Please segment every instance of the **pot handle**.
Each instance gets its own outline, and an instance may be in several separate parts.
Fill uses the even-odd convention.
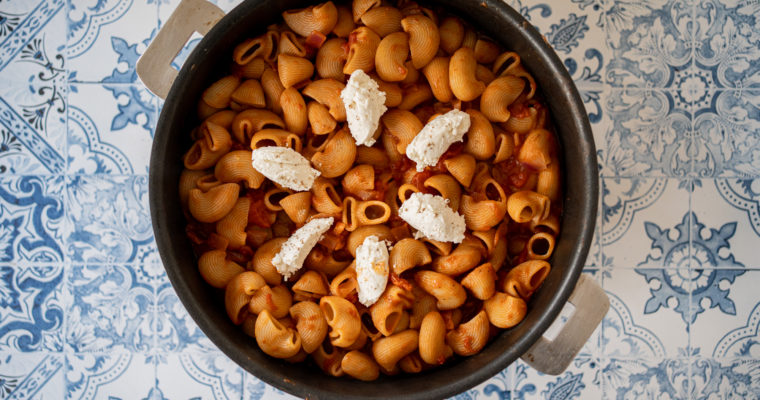
[[[204,36],[225,14],[220,8],[206,0],[182,0],[148,47],[136,65],[136,71],[141,80],[149,90],[164,100],[179,72],[171,66],[172,60],[178,55],[187,41],[195,31]]]
[[[572,294],[555,320],[540,338],[521,358],[525,362],[540,372],[551,375],[559,375],[567,368],[605,316],[609,308],[609,299],[601,287],[591,278],[585,275],[581,275]]]

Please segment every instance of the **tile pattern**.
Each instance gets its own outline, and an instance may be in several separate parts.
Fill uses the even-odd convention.
[[[760,6],[754,1],[722,0],[504,0],[532,21],[553,47],[577,84],[593,127],[602,184],[597,229],[585,272],[601,283],[612,303],[608,315],[567,371],[557,376],[545,376],[519,361],[479,386],[459,395],[457,399],[714,398],[757,398],[760,394],[760,296],[754,286],[760,277],[760,90]],[[185,311],[165,276],[155,248],[147,203],[148,155],[161,102],[143,87],[135,72],[135,64],[179,0],[3,0],[0,4],[0,399],[186,398],[249,399],[292,398],[241,370],[210,343]],[[179,67],[199,39],[194,37],[173,62]],[[240,0],[216,0],[221,8],[231,10]]]

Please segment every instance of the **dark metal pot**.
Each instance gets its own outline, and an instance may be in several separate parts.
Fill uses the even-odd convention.
[[[523,65],[532,73],[549,107],[561,148],[564,211],[561,220],[561,232],[556,243],[551,272],[542,287],[531,299],[527,316],[519,325],[500,334],[477,355],[455,360],[442,367],[414,375],[382,376],[376,381],[369,383],[326,376],[313,365],[289,363],[269,357],[259,350],[255,342],[230,321],[225,312],[223,292],[212,288],[198,274],[197,262],[185,233],[186,221],[179,205],[178,186],[183,154],[190,146],[189,132],[199,123],[195,117],[196,104],[204,88],[227,72],[233,47],[242,40],[262,32],[266,26],[279,19],[283,10],[302,7],[315,1],[293,0],[269,0],[247,1],[213,24],[222,15],[219,10],[202,0],[186,0],[158,35],[138,66],[138,73],[149,88],[166,99],[155,134],[151,157],[149,187],[151,213],[157,245],[168,276],[181,301],[200,328],[221,351],[249,372],[267,383],[300,397],[329,399],[370,398],[414,399],[423,398],[442,398],[465,391],[498,373],[541,341],[542,335],[558,315],[576,286],[591,243],[596,214],[598,186],[596,154],[591,130],[583,104],[571,79],[560,60],[538,32],[516,12],[499,0],[437,0],[434,5],[462,18],[521,56]],[[178,74],[168,67],[170,59],[180,48],[166,49],[167,41],[181,47],[194,29],[207,34],[191,54]],[[588,331],[569,357],[568,363],[588,337]],[[535,361],[536,355],[531,352],[528,363]],[[599,324],[600,315],[591,327]]]

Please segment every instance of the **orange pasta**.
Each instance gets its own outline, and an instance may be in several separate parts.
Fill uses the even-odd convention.
[[[259,345],[264,354],[294,363],[311,359],[328,375],[371,381],[385,375],[418,373],[482,351],[498,331],[519,325],[529,311],[529,300],[548,278],[562,215],[562,172],[557,142],[544,101],[517,54],[504,49],[456,17],[442,14],[411,1],[352,0],[346,3],[325,2],[282,13],[283,20],[233,47],[231,68],[209,84],[197,101],[197,126],[188,134],[191,143],[183,158],[178,186],[180,205],[188,220],[186,231],[198,257],[198,273],[215,290],[224,291],[224,313]],[[450,113],[463,115],[467,122],[460,139],[447,146],[437,160],[422,163],[414,153],[438,117]],[[437,210],[461,218],[463,234],[456,239],[436,236],[425,224],[436,224],[435,217],[416,222],[405,214],[405,202],[431,197],[441,202]],[[366,100],[382,111],[369,110],[377,125],[358,133],[355,123],[370,116],[359,104]],[[356,88],[354,73],[369,87]]]

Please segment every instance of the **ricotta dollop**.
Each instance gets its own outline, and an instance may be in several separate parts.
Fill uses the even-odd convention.
[[[332,225],[334,220],[331,216],[327,218],[317,218],[312,220],[294,232],[282,246],[279,252],[273,257],[272,262],[279,274],[282,275],[285,281],[302,268],[304,261],[309,253],[321,238],[324,233],[329,230]]]
[[[306,191],[310,190],[316,178],[320,175],[319,171],[311,167],[310,162],[299,153],[292,149],[284,147],[280,147],[268,146],[252,150],[252,167],[270,180],[278,184],[283,187],[296,191]]]
[[[358,298],[361,303],[368,307],[374,304],[380,297],[385,290],[387,284],[389,273],[389,253],[385,242],[379,240],[377,236],[372,235],[367,237],[356,249],[356,268],[358,287]]]
[[[437,241],[461,243],[464,239],[466,226],[464,217],[449,207],[446,199],[441,196],[416,192],[410,195],[403,203],[399,210],[399,217],[406,221],[411,226],[416,229],[415,238],[424,237]]]
[[[384,92],[380,90],[378,85],[371,77],[361,70],[356,70],[351,75],[345,87],[342,91],[340,96],[345,106],[347,120],[350,132],[358,145],[372,146],[376,141],[373,136],[378,129],[380,118],[385,112],[387,108],[384,104],[386,100],[386,96]]]
[[[406,153],[407,157],[416,163],[416,170],[422,172],[426,166],[435,166],[443,154],[452,144],[463,140],[463,136],[470,129],[470,116],[465,112],[455,109],[433,119],[425,125],[406,148]]]

